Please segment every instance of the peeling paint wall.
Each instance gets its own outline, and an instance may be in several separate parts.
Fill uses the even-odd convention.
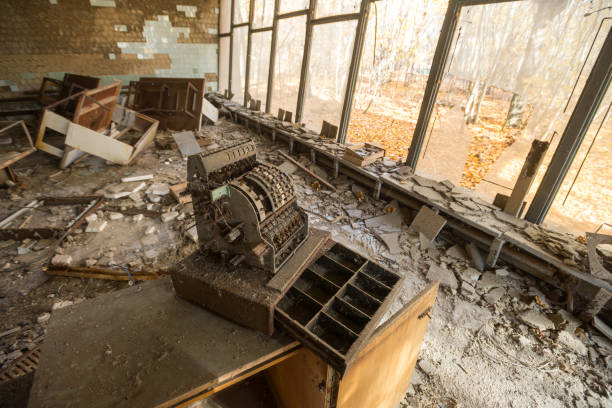
[[[37,0],[27,7],[22,0],[1,0],[0,5],[0,34],[3,39],[0,43],[0,97],[15,92],[39,89],[43,76],[62,78],[65,72],[102,77],[104,84],[118,78],[126,83],[143,76],[207,77],[207,86],[216,91],[217,64],[218,0]]]

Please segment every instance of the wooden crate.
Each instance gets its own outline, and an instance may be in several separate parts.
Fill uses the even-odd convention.
[[[343,158],[358,166],[363,167],[368,165],[374,162],[379,158],[384,157],[386,152],[383,148],[374,144],[364,143],[364,144],[352,146],[347,146]]]

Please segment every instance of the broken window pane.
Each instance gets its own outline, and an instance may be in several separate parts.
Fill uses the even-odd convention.
[[[610,167],[612,147],[612,90],[608,88],[607,94],[593,120],[559,191],[544,221],[544,225],[557,229],[561,229],[582,235],[585,231],[594,232],[599,229],[599,233],[606,234],[612,234],[612,220],[610,216],[612,212],[612,165]]]
[[[233,17],[234,24],[238,24],[248,22],[249,18],[249,6],[250,0],[233,0],[234,6],[234,19]]]
[[[341,14],[355,13],[360,11],[360,0],[327,0],[325,1],[318,1],[316,8],[316,17],[322,17]]]
[[[257,100],[261,100],[262,106],[265,106],[270,57],[271,39],[271,31],[266,32],[256,33],[252,33],[252,45],[249,82],[249,92],[252,98]]]
[[[303,117],[302,121],[309,128],[315,130],[321,129],[323,120],[337,126],[339,125],[345,93],[346,86],[356,30],[357,20],[317,25],[313,27],[312,47],[309,70],[308,81],[306,87]]]
[[[248,35],[248,25],[233,29],[233,39],[232,62],[231,92],[234,94],[232,100],[239,103],[244,103],[244,86],[246,71],[246,55]]]
[[[280,0],[280,12],[281,14],[293,11],[300,10],[309,9],[309,0]]]
[[[405,158],[417,119],[435,49],[447,6],[447,0],[438,1],[426,0],[415,1],[393,0],[384,0],[371,5],[356,90],[347,137],[347,142],[380,142],[387,150],[386,156],[394,159]]]
[[[278,33],[274,73],[272,98],[271,103],[271,113],[276,114],[279,108],[289,111],[295,114],[300,77],[305,35],[306,21],[306,15],[293,18],[278,20]]]
[[[256,28],[267,27],[271,27],[273,23],[274,4],[274,0],[254,0],[254,6],[253,27]]]
[[[463,7],[446,68],[430,121],[416,171],[441,179],[448,179],[454,183],[477,191],[491,203],[498,193],[510,195],[534,139],[550,141],[554,134],[562,134],[585,80],[580,80],[574,94],[570,97],[582,66],[586,63],[582,76],[587,77],[611,23],[606,22],[589,58],[587,54],[601,21],[601,15],[590,13],[597,8],[591,2],[545,2],[534,0]],[[536,190],[559,140],[558,135],[548,150],[527,198],[528,204]]]
[[[219,33],[222,34],[229,33],[231,26],[231,0],[220,0],[220,17],[219,22],[220,26],[219,29]]]
[[[218,91],[222,93],[227,89],[229,89],[229,70],[230,36],[220,37],[219,42],[219,66]]]

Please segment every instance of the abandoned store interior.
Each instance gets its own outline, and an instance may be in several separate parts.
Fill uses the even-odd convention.
[[[0,407],[379,408],[433,407],[612,407],[612,0],[2,0],[0,8]]]

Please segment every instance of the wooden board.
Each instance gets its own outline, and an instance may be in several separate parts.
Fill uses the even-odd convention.
[[[319,256],[326,243],[331,246],[334,242],[329,242],[330,234],[329,232],[322,230],[311,228],[307,239],[293,256],[289,259],[266,285],[269,288],[277,290],[284,293],[301,275],[295,271],[302,271]]]
[[[270,337],[242,327],[175,296],[169,279],[163,278],[102,296],[53,312],[42,348],[42,353],[30,395],[29,408],[77,406],[98,407],[159,407],[176,406],[190,399],[204,396],[228,386],[292,355],[300,348],[300,344],[280,334]]]
[[[43,110],[43,114],[36,138],[35,146],[39,149],[53,155],[62,158],[64,151],[61,149],[47,143],[44,140],[46,129],[49,128],[65,135],[68,130],[68,126],[72,123],[67,119],[49,110]]]
[[[414,368],[433,308],[437,293],[439,281],[431,284],[398,312],[377,328],[366,345],[347,369],[340,383],[338,395],[337,408],[373,407],[382,408],[396,408],[408,389]]]
[[[326,396],[328,389],[327,381],[329,368],[326,363],[310,351],[304,348],[299,351],[296,355],[266,370],[267,377],[273,391],[279,403],[278,405],[285,408],[325,408]]]
[[[99,132],[104,130],[109,126],[121,87],[121,82],[115,82],[106,86],[90,90],[86,92],[78,98],[73,118],[73,122],[90,129]]]
[[[78,150],[95,155],[111,162],[125,165],[128,164],[132,155],[134,148],[129,145],[77,124],[71,123],[68,129],[65,141],[66,145]],[[61,167],[65,169],[71,162],[61,163]]]
[[[185,130],[199,130],[201,125],[205,84],[205,78],[171,78],[141,77],[139,81],[133,82],[130,87],[130,95],[128,95],[128,107],[151,116],[160,121],[160,129]]]

